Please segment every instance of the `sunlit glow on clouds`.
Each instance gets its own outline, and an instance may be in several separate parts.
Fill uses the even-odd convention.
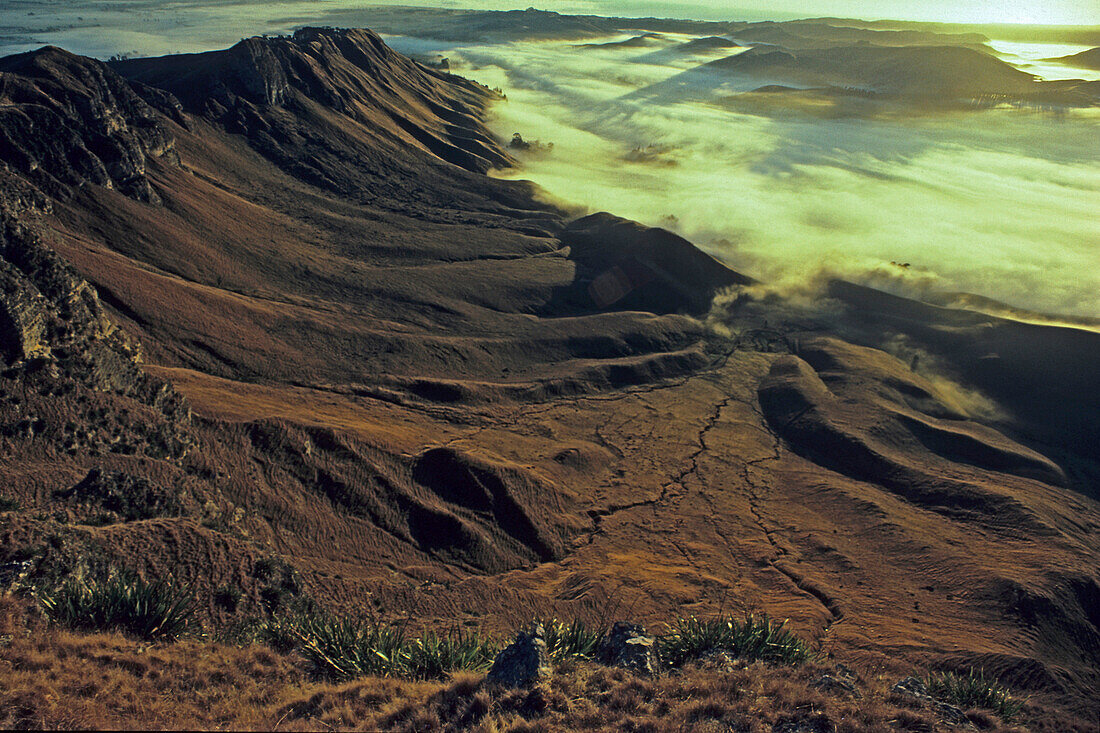
[[[523,158],[524,169],[508,175],[533,179],[556,198],[677,230],[748,274],[774,281],[811,278],[823,270],[858,279],[872,277],[894,262],[911,263],[903,281],[938,290],[972,292],[1036,310],[1090,316],[1100,315],[1100,273],[1095,266],[1100,239],[1100,152],[1092,143],[1099,118],[1094,111],[1055,117],[1032,111],[1010,109],[952,113],[913,119],[824,119],[794,116],[771,118],[698,102],[659,104],[633,93],[679,72],[679,67],[629,63],[621,50],[570,50],[567,44],[542,42],[448,50],[451,60],[466,59],[459,71],[508,92],[509,101],[497,107],[494,125],[504,139],[515,133],[555,144],[551,152]],[[634,148],[645,148],[649,162],[630,162]]]

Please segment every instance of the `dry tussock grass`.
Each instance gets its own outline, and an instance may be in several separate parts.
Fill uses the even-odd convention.
[[[934,714],[891,693],[886,679],[862,680],[863,698],[821,692],[812,685],[828,668],[811,663],[795,668],[758,663],[733,670],[690,666],[679,673],[652,679],[578,660],[561,663],[550,680],[529,690],[510,690],[487,685],[480,674],[461,673],[444,683],[369,678],[339,685],[311,681],[304,660],[258,645],[239,647],[202,640],[186,640],[172,644],[150,643],[110,634],[78,634],[46,626],[23,600],[0,596],[0,728],[86,729],[93,728],[130,729],[351,730],[523,732],[567,730],[772,732],[791,722],[800,733],[884,731],[918,733],[947,730]],[[973,713],[971,718],[981,729],[1001,733],[1019,730],[1003,726],[993,715]]]
[[[730,671],[690,668],[680,675],[650,679],[638,677],[628,672],[577,661],[562,663],[548,682],[528,690],[504,690],[483,685],[480,675],[461,676],[424,698],[382,701],[375,681],[361,682],[331,693],[320,692],[290,705],[283,711],[292,729],[344,728],[375,729],[416,732],[469,730],[483,733],[582,730],[646,731],[656,733],[679,731],[742,731],[746,733],[769,733],[786,723],[803,732],[937,731],[944,728],[930,712],[903,709],[889,702],[885,686],[860,700],[828,696],[813,689],[811,683],[824,669],[809,667],[797,671],[760,664]]]

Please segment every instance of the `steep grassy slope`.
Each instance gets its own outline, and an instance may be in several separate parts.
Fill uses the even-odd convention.
[[[288,39],[251,39],[225,52],[106,65],[51,49],[0,61],[0,133],[3,137],[5,359],[0,410],[4,495],[16,508],[0,516],[4,573],[41,583],[90,565],[122,564],[193,583],[211,620],[229,621],[233,614],[213,601],[219,588],[240,589],[239,617],[311,597],[332,608],[475,622],[494,627],[531,612],[589,613],[615,599],[641,620],[738,606],[768,610],[838,655],[866,663],[982,665],[1016,687],[1081,713],[1100,677],[1098,505],[1080,491],[1095,477],[1095,456],[1048,417],[1087,414],[1096,378],[1071,374],[1072,360],[1050,360],[1050,383],[1029,383],[1028,394],[992,394],[1007,416],[960,397],[997,382],[984,343],[951,342],[953,311],[902,301],[865,309],[872,296],[845,295],[853,314],[838,327],[742,292],[735,307],[705,319],[714,294],[750,283],[678,237],[602,214],[577,220],[534,199],[529,186],[486,178],[482,172],[509,159],[480,123],[493,92],[405,60],[367,31],[305,30]],[[933,385],[916,362],[883,354],[899,323],[962,369]],[[1015,349],[997,364],[1023,369],[1055,330],[1005,328]],[[1074,331],[1073,348],[1087,361],[1097,339]]]

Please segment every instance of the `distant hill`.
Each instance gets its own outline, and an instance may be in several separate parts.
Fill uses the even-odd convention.
[[[927,45],[968,45],[977,49],[989,38],[973,30],[880,27],[833,19],[804,20],[783,22],[703,21],[667,18],[632,18],[573,15],[534,9],[503,11],[463,10],[382,6],[350,9],[336,9],[301,19],[303,23],[325,22],[340,26],[368,26],[379,32],[462,42],[533,39],[556,40],[592,39],[627,33],[678,33],[712,37],[725,36],[738,40],[780,44],[790,48],[806,49],[860,43],[889,46]]]
[[[702,50],[707,50],[719,48],[731,48],[740,47],[740,44],[728,38],[717,36],[709,36],[694,39],[676,47],[679,50],[685,52],[694,52]]]
[[[725,36],[705,36],[655,50],[649,53],[634,57],[631,61],[652,64],[665,64],[703,59],[711,59],[728,53],[742,45]]]
[[[1035,84],[1034,77],[988,55],[966,48],[953,46],[896,48],[861,45],[835,48],[789,52],[762,48],[713,62],[707,66],[712,69],[763,75],[777,81],[815,86],[851,86],[888,94],[952,97],[973,96],[984,94],[1017,94],[1032,91]]]
[[[1047,60],[1081,68],[1100,70],[1100,47],[1096,47],[1079,53],[1055,58],[1047,59]]]
[[[919,46],[893,47],[862,44],[801,50],[763,44],[702,64],[631,94],[632,98],[666,101],[698,100],[778,110],[805,109],[811,112],[860,116],[873,113],[887,102],[918,104],[929,110],[946,106],[1011,103],[1057,106],[1090,107],[1100,102],[1091,83],[1078,80],[1044,82],[988,54],[962,46]],[[747,92],[771,92],[766,100]]]
[[[660,44],[664,38],[658,34],[648,33],[620,41],[602,43],[593,43],[583,44],[578,47],[582,48],[601,49],[629,48],[649,48]]]

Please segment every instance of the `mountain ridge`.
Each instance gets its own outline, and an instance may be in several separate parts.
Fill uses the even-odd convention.
[[[231,621],[212,596],[224,583],[242,588],[244,609],[261,609],[266,587],[256,567],[274,553],[298,569],[304,591],[341,610],[371,602],[380,614],[490,621],[527,611],[590,611],[615,587],[642,616],[657,618],[671,607],[707,611],[737,596],[855,659],[882,665],[995,661],[996,672],[1070,708],[1084,711],[1100,671],[1100,631],[1090,619],[1100,511],[1093,499],[1058,485],[1080,474],[1064,458],[1014,440],[940,383],[918,373],[916,360],[885,356],[884,324],[910,323],[913,343],[940,343],[940,359],[976,366],[983,355],[951,341],[949,327],[996,320],[839,285],[831,295],[851,308],[840,326],[754,293],[753,283],[674,234],[600,213],[579,219],[534,199],[532,186],[484,177],[484,163],[509,159],[482,123],[493,93],[395,56],[367,32],[314,29],[292,38],[245,41],[231,53],[104,64],[51,50],[0,62],[0,136],[20,152],[0,172],[5,211],[2,332],[18,336],[0,379],[0,449],[10,492],[27,509],[3,514],[4,562],[32,547],[30,573],[41,579],[75,571],[97,558],[192,582],[211,620]],[[115,369],[136,381],[106,382],[116,358],[79,366],[103,344],[118,355],[113,328],[142,344],[142,357]],[[50,281],[14,254],[39,251],[70,277],[52,299]],[[821,434],[864,449],[865,463],[820,456]],[[49,109],[67,132],[53,140],[15,122]],[[152,486],[137,515],[111,508],[112,496]],[[25,156],[47,142],[99,159],[73,166],[64,155]],[[1026,329],[1008,331],[1026,357],[1037,339]],[[898,615],[920,598],[918,621]],[[1060,394],[1037,382],[1033,397]],[[784,400],[814,408],[795,416]],[[1064,435],[1047,437],[1072,454]],[[180,63],[196,73],[180,82]],[[1025,412],[1020,425],[1042,424]]]

